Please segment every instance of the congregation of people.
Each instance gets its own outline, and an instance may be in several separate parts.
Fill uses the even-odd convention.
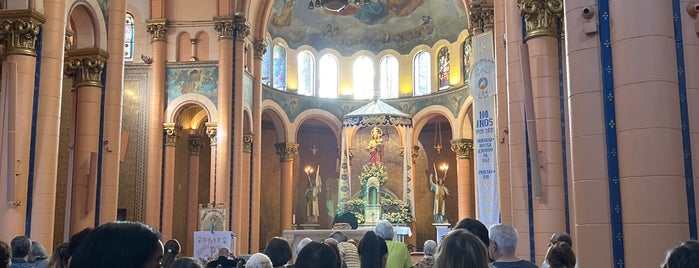
[[[57,244],[50,258],[43,245],[24,236],[15,237],[9,244],[0,240],[0,268],[180,268],[220,267],[225,268],[270,268],[283,267],[306,268],[425,268],[429,267],[446,268],[466,267],[473,268],[539,268],[535,263],[518,258],[515,254],[518,237],[517,230],[505,224],[496,224],[488,228],[478,220],[467,218],[458,222],[455,228],[442,237],[439,244],[432,240],[427,240],[423,246],[423,257],[413,264],[408,247],[402,242],[392,240],[396,235],[390,221],[381,221],[358,241],[351,239],[340,230],[335,230],[323,241],[314,241],[309,238],[302,239],[295,247],[296,259],[288,242],[281,238],[273,238],[267,244],[263,252],[244,257],[234,255],[225,248],[220,248],[217,259],[206,261],[190,257],[180,256],[181,246],[177,240],[169,240],[162,244],[160,234],[148,226],[137,222],[115,222],[102,225],[94,229],[86,229],[72,236],[69,242]],[[542,268],[577,268],[576,256],[572,247],[572,239],[567,233],[556,233],[551,236]],[[689,240],[667,251],[665,260],[659,261],[660,268],[699,268],[699,241]]]

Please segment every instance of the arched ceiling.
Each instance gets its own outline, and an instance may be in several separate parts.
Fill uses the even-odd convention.
[[[274,0],[274,2],[268,24],[268,30],[273,38],[279,37],[285,40],[290,47],[295,49],[302,45],[310,45],[319,51],[326,48],[332,48],[347,57],[361,50],[367,50],[377,54],[383,50],[392,49],[401,54],[409,54],[411,49],[421,44],[431,46],[441,38],[454,43],[462,31],[468,27],[467,23],[468,17],[462,0],[373,0],[367,5],[357,5],[351,4],[339,13],[320,8],[308,9],[309,0]]]

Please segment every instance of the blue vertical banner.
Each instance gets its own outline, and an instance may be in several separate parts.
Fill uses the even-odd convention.
[[[474,143],[477,199],[477,218],[487,226],[500,222],[499,190],[496,169],[496,144],[495,117],[496,67],[493,57],[493,38],[492,31],[475,36],[473,40],[474,64],[470,74],[470,92],[474,99]]]

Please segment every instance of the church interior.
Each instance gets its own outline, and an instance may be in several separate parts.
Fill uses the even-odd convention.
[[[517,257],[542,263],[552,233],[570,233],[580,267],[658,267],[667,250],[688,239],[697,239],[696,200],[699,161],[699,0],[637,1],[581,0],[216,0],[194,1],[150,0],[4,0],[0,2],[0,200],[0,240],[9,241],[20,234],[41,242],[49,250],[83,229],[118,220],[143,222],[162,234],[163,241],[177,239],[188,257],[197,254],[197,232],[233,232],[232,251],[237,255],[258,253],[274,236],[295,239],[309,232],[333,229],[336,216],[350,212],[364,229],[384,218],[405,232],[404,241],[414,252],[465,217],[511,225],[518,230]]]

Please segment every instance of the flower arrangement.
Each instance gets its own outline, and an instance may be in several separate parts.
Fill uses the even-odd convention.
[[[382,213],[382,217],[392,223],[406,224],[414,221],[414,219],[410,212],[408,206],[402,201],[398,199],[390,198],[383,198],[381,201]]]
[[[359,175],[361,185],[366,185],[368,179],[372,177],[376,177],[379,181],[380,185],[381,186],[385,185],[388,175],[383,165],[379,163],[380,164],[368,164],[363,166],[363,171]]]

